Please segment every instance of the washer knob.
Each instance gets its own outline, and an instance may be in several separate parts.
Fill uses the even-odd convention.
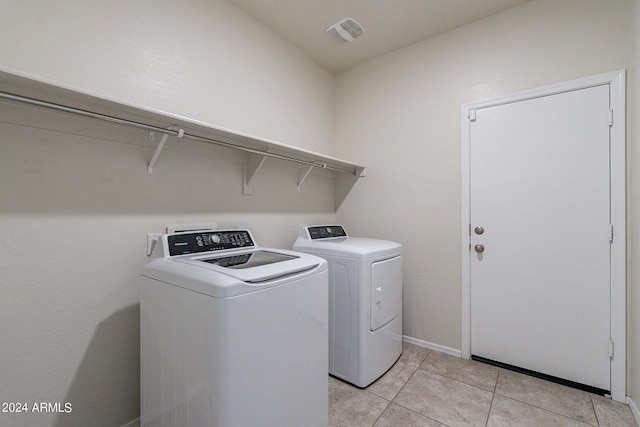
[[[211,241],[215,244],[219,244],[221,239],[220,240],[220,236],[216,234],[212,234],[210,237]]]

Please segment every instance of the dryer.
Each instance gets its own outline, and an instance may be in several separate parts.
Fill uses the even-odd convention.
[[[158,255],[141,270],[141,426],[223,427],[250,426],[326,426],[328,422],[328,388],[327,365],[328,317],[327,261],[312,255],[285,250],[258,247],[248,229],[174,233],[161,236]]]
[[[360,387],[366,387],[389,370],[402,354],[402,245],[395,242],[368,238],[350,237],[341,225],[322,225],[318,226],[300,226],[299,235],[293,247],[297,251],[313,254],[326,259],[329,264],[329,374]]]

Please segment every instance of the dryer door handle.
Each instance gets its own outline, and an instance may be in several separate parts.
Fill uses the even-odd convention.
[[[379,287],[375,288],[375,304],[380,304],[382,299],[382,287]]]

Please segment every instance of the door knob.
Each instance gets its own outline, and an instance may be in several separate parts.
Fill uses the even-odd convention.
[[[474,246],[474,248],[477,253],[483,253],[485,249],[484,245],[478,244]]]
[[[477,235],[482,235],[484,232],[484,228],[480,226],[476,226],[474,230]]]

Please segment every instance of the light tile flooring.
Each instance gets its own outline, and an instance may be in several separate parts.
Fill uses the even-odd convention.
[[[383,377],[363,390],[331,377],[329,379],[329,426],[372,427],[447,426],[451,427],[464,426],[516,427],[586,426],[638,427],[628,406],[602,397],[478,362],[463,359],[404,343],[402,357]]]

